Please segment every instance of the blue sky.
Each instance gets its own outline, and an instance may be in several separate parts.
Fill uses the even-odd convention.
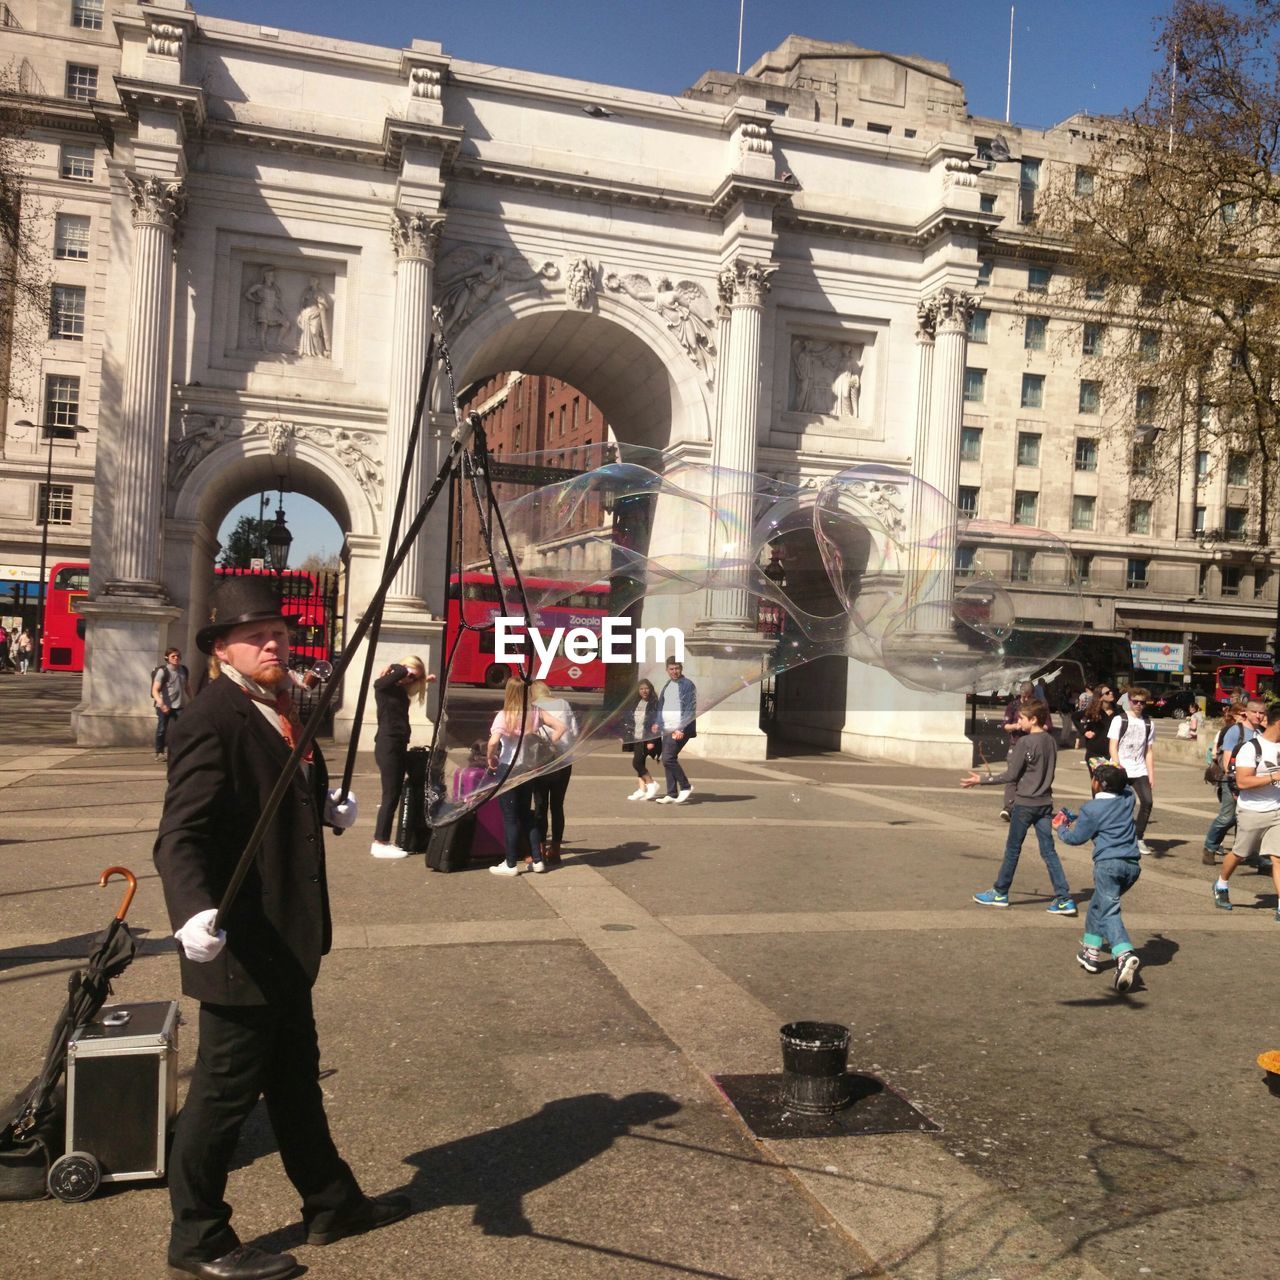
[[[705,70],[736,67],[739,0],[536,0],[465,0],[464,4],[418,5],[392,0],[363,5],[342,0],[192,0],[199,13],[395,47],[407,46],[414,37],[440,41],[448,54],[464,59],[661,92],[681,93]],[[1016,6],[1012,119],[1023,124],[1050,125],[1081,109],[1110,113],[1141,100],[1152,73],[1156,18],[1168,8],[1166,0],[1022,0]],[[967,89],[973,114],[1004,117],[1010,5],[1001,0],[746,0],[743,67],[793,33],[944,61]]]
[[[734,69],[737,56],[739,0],[640,0],[631,4],[605,0],[476,0],[440,5],[414,5],[398,0],[363,5],[342,0],[192,0],[199,13],[393,47],[407,46],[414,37],[439,41],[447,53],[462,59],[678,95],[708,69]],[[1139,103],[1155,68],[1156,19],[1168,8],[1164,0],[1021,0],[1015,11],[1012,119],[1019,123],[1046,127],[1082,109],[1105,115]],[[791,0],[745,0],[743,69],[792,33],[944,61],[966,88],[971,113],[1004,117],[1010,8],[1003,0]],[[336,551],[342,543],[337,525],[320,506],[296,494],[286,496],[286,517],[295,536],[293,563],[312,551]],[[230,512],[222,528],[231,528],[242,513],[257,513],[257,499],[250,499]]]

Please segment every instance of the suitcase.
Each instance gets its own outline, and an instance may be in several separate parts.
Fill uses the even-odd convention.
[[[487,861],[496,858],[505,858],[505,834],[500,805],[495,797],[481,804],[472,814],[470,857]],[[477,766],[470,766],[455,771],[453,779],[453,800],[458,802],[467,797],[491,775],[487,769]]]
[[[428,869],[446,873],[464,869],[469,865],[472,843],[476,827],[476,814],[468,813],[450,825],[432,828],[426,850],[426,864]]]
[[[49,1169],[49,1189],[58,1199],[73,1202],[89,1199],[102,1183],[159,1179],[165,1176],[168,1136],[176,1109],[178,1069],[178,1003],[172,1001],[105,1006],[93,1020],[76,1029],[68,1041],[66,1073],[66,1152]]]

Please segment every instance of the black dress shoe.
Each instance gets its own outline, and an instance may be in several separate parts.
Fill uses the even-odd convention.
[[[299,1272],[301,1268],[292,1255],[270,1253],[248,1245],[239,1245],[228,1253],[213,1260],[182,1262],[169,1261],[170,1272],[177,1275],[191,1275],[203,1280],[282,1280]]]
[[[305,1243],[312,1245],[328,1245],[346,1237],[357,1235],[379,1228],[399,1220],[407,1215],[411,1207],[410,1201],[406,1195],[388,1194],[377,1197],[366,1197],[350,1210],[339,1215],[322,1228],[309,1227]]]

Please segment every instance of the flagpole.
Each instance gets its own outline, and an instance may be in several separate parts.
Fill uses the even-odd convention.
[[[737,74],[741,75],[742,67],[742,56],[743,34],[745,11],[745,0],[740,0],[740,12],[737,53]]]
[[[1172,153],[1174,145],[1174,138],[1176,107],[1176,93],[1179,51],[1177,41],[1173,50],[1170,78],[1170,113],[1169,130],[1168,153]]]
[[[1009,43],[1005,122],[1010,124],[1011,116],[1011,92],[1013,59],[1014,25],[1015,6],[1011,4],[1010,10]]]

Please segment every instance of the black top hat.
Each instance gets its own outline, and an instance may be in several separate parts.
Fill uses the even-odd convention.
[[[211,596],[210,622],[197,633],[196,643],[201,652],[212,655],[214,642],[233,628],[244,623],[284,619],[281,610],[278,587],[272,580],[258,576],[224,578],[215,588]]]

